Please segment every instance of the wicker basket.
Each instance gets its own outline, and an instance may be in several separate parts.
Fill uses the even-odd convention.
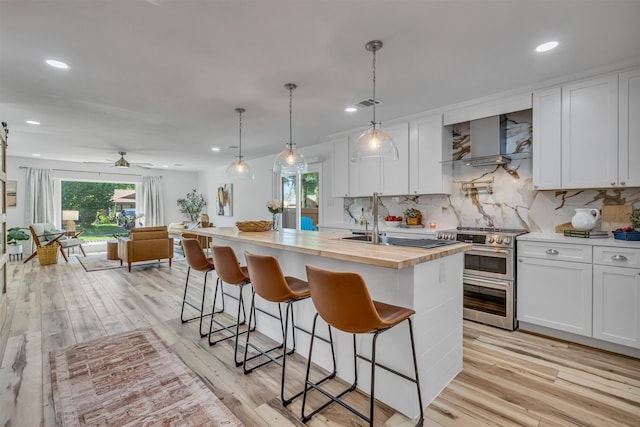
[[[54,243],[53,245],[38,247],[37,250],[38,258],[40,265],[44,265],[57,264],[58,260],[59,245]]]
[[[272,221],[244,221],[240,222],[236,222],[236,225],[239,230],[245,232],[260,232],[269,231],[272,229],[273,223]]]

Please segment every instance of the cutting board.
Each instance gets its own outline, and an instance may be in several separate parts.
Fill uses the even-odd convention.
[[[629,217],[632,211],[633,207],[632,205],[602,205],[601,222],[601,230],[606,231],[612,231],[620,227],[626,227],[631,225]]]

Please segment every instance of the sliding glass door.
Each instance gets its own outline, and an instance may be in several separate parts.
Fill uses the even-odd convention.
[[[320,194],[320,171],[318,165],[310,165],[307,173],[295,175],[283,175],[280,182],[283,205],[282,227],[285,228],[315,230],[317,226],[319,218]]]

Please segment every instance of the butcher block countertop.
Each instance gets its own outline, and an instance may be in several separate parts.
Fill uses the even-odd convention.
[[[341,240],[341,237],[346,237],[352,234],[310,231],[303,231],[288,229],[278,231],[258,232],[240,232],[236,227],[230,228],[220,227],[188,230],[191,233],[212,238],[215,245],[217,236],[226,240],[291,251],[329,258],[345,260],[360,263],[395,269],[402,269],[466,251],[471,248],[471,244],[461,243],[430,249],[382,245],[375,245],[366,243]]]

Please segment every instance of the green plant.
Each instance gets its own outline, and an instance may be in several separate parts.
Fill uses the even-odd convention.
[[[633,209],[633,210],[629,217],[631,224],[634,229],[638,229],[640,226],[640,208],[635,208],[637,209]]]
[[[193,222],[197,221],[203,209],[206,205],[206,202],[203,196],[194,190],[190,191],[192,192],[187,193],[186,197],[177,200],[177,204],[181,212]]]
[[[30,238],[29,234],[26,233],[23,228],[19,227],[12,227],[7,230],[7,244],[12,245],[16,245],[22,240],[29,240]]]
[[[407,208],[404,212],[405,217],[408,218],[418,218],[422,216],[421,212],[418,210],[414,208]]]

